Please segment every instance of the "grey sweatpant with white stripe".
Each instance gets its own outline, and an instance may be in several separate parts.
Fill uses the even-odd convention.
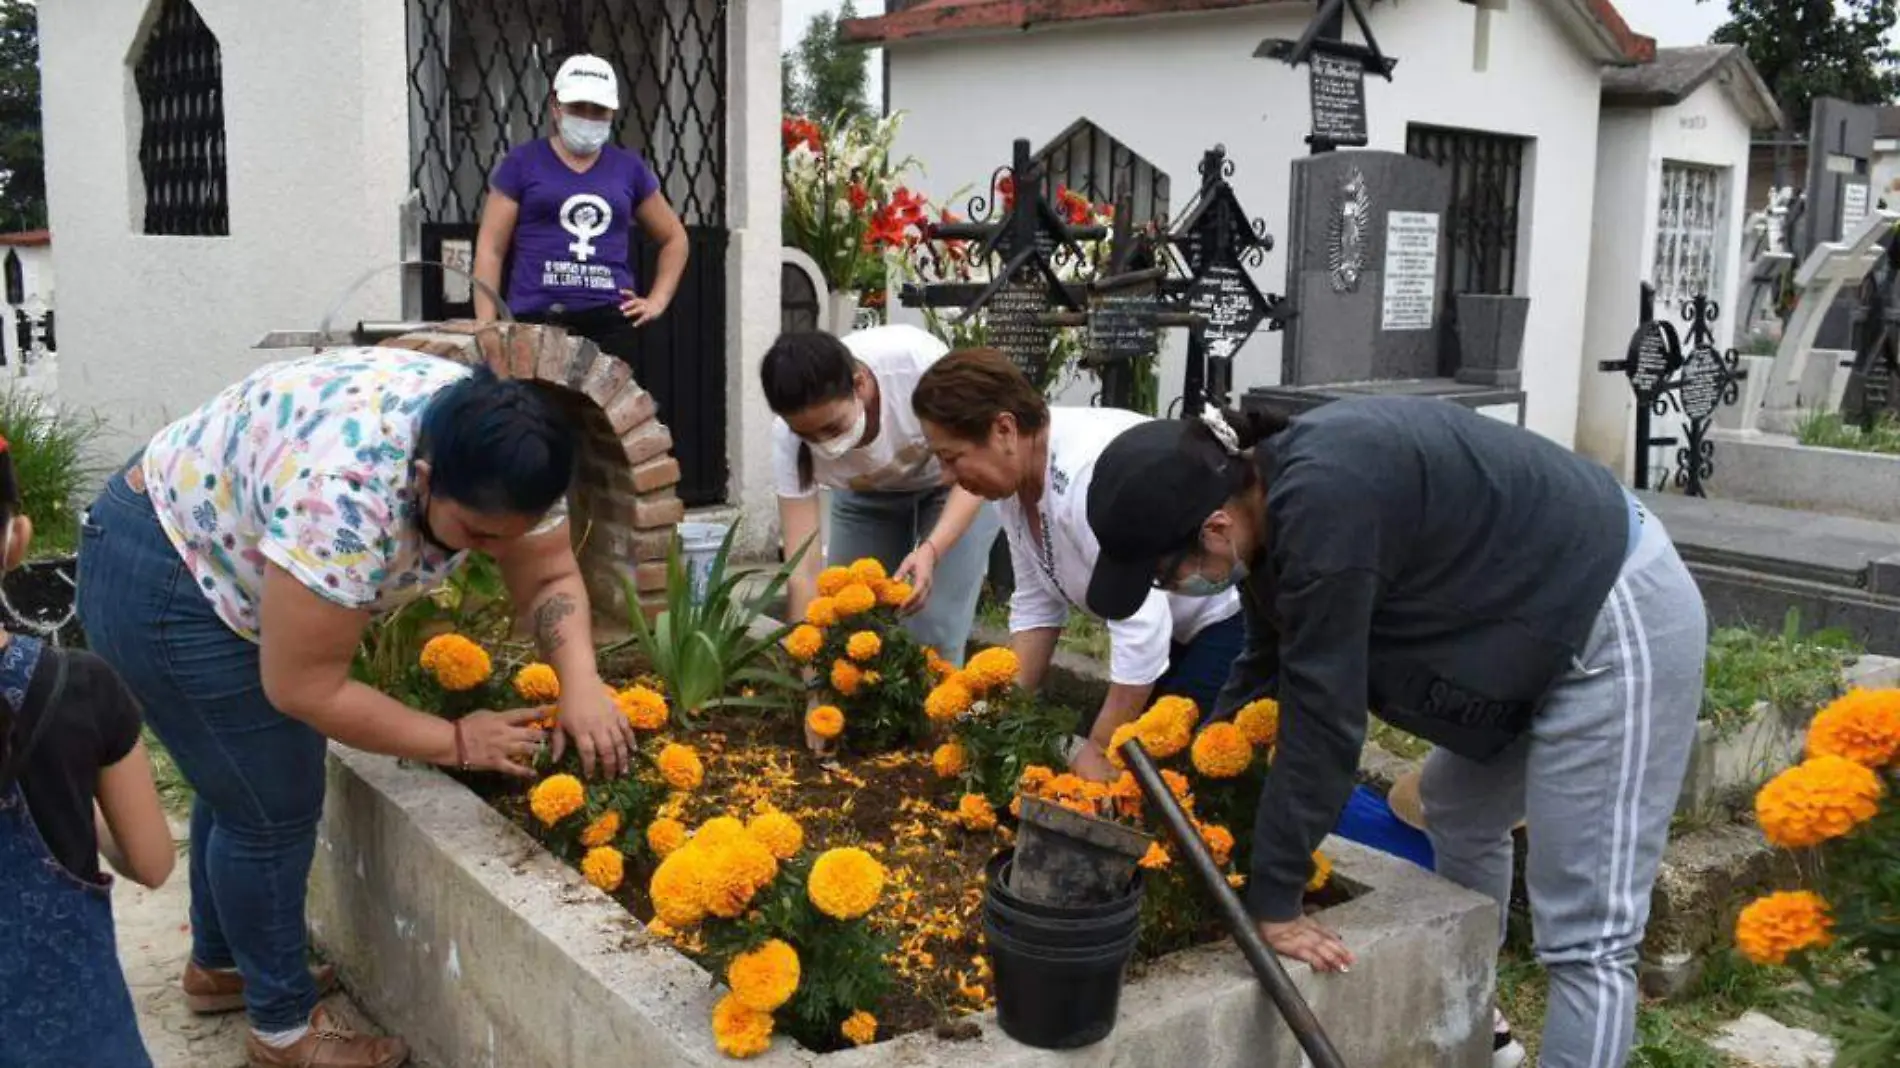
[[[1426,761],[1420,788],[1439,874],[1507,906],[1512,880],[1511,828],[1525,819],[1528,844],[1527,879],[1537,956],[1550,975],[1549,1004],[1539,1063],[1544,1068],[1622,1068],[1631,1048],[1637,997],[1636,960],[1649,912],[1650,895],[1691,751],[1703,688],[1708,626],[1702,596],[1655,516],[1645,513],[1642,531],[1599,615],[1584,653],[1551,690],[1528,735],[1490,763],[1478,763],[1437,749]]]

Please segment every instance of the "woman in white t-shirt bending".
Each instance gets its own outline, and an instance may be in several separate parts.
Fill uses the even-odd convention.
[[[775,470],[784,550],[793,553],[819,529],[818,489],[831,490],[829,538],[824,561],[815,549],[807,554],[790,585],[792,618],[801,618],[813,595],[820,566],[873,557],[914,587],[908,630],[953,663],[962,664],[997,523],[996,509],[972,493],[948,486],[911,407],[911,394],[923,373],[948,350],[941,341],[915,326],[886,326],[854,333],[842,339],[820,332],[789,333],[779,338],[762,360],[760,374],[765,397],[774,414]]]
[[[1096,460],[1114,438],[1149,418],[1126,410],[1099,408],[1049,408],[1041,395],[1006,357],[992,349],[958,350],[936,362],[916,386],[912,403],[937,459],[960,488],[997,503],[1014,568],[1016,587],[1010,606],[1011,643],[1020,663],[1019,683],[1031,690],[1039,685],[1072,610],[1088,614],[1086,594],[1100,548],[1086,509]],[[1086,737],[1070,757],[1074,772],[1104,781],[1115,776],[1104,754],[1115,728],[1136,718],[1158,695],[1188,696],[1204,711],[1210,709],[1244,643],[1244,626],[1233,590],[1202,598],[1156,591],[1127,619],[1109,622],[1111,687],[1100,711],[1084,724]]]

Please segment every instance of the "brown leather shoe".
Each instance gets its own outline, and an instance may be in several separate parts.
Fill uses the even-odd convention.
[[[247,1035],[246,1052],[250,1068],[397,1068],[408,1060],[409,1052],[405,1042],[399,1038],[359,1035],[341,1026],[321,1005],[310,1015],[310,1032],[297,1042],[282,1048],[269,1046],[252,1033]]]
[[[198,1015],[211,1015],[232,1012],[244,1008],[244,979],[235,971],[216,971],[203,968],[189,961],[181,982],[189,1011]],[[319,998],[328,994],[337,986],[337,972],[333,965],[325,963],[311,966],[309,971],[317,986]]]

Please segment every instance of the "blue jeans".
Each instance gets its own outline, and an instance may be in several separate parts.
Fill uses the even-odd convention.
[[[931,532],[940,517],[949,492],[944,486],[915,493],[865,493],[831,489],[827,563],[840,566],[868,556],[893,569]],[[935,563],[932,593],[925,609],[908,619],[905,627],[918,642],[933,648],[954,664],[963,664],[992,544],[1001,526],[994,505],[986,502],[958,543]]]
[[[1189,642],[1172,644],[1168,670],[1155,684],[1153,697],[1178,696],[1194,700],[1204,719],[1209,715],[1235,661],[1241,653],[1245,642],[1245,629],[1243,615],[1237,611],[1234,615],[1205,627]]]
[[[78,608],[89,646],[116,669],[143,706],[147,720],[196,792],[191,821],[190,864],[192,959],[204,968],[237,968],[244,978],[246,1005],[253,1028],[270,1033],[304,1025],[319,998],[306,964],[305,899],[324,795],[326,742],[321,733],[275,710],[262,689],[258,646],[235,634],[219,619],[160,526],[149,499],[129,488],[121,471],[93,503],[84,522],[78,568]]]

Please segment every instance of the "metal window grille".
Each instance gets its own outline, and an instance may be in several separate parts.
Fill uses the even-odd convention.
[[[1700,294],[1716,295],[1718,265],[1721,251],[1726,181],[1723,169],[1664,161],[1657,218],[1657,236],[1653,272],[1659,306],[1673,309]]]
[[[165,0],[133,69],[142,115],[139,160],[145,188],[144,233],[155,235],[221,236],[229,233],[220,43],[188,0]]]
[[[1130,196],[1134,223],[1154,221],[1165,226],[1169,220],[1170,177],[1084,117],[1078,120],[1034,155],[1033,160],[1042,170],[1045,193],[1052,201],[1060,187],[1066,187],[1098,203],[1116,204],[1123,195]]]
[[[781,332],[787,333],[817,330],[822,312],[816,289],[806,271],[788,263],[781,266]]]
[[[1479,131],[1411,124],[1407,132],[1407,154],[1451,170],[1452,195],[1445,226],[1450,245],[1446,297],[1463,293],[1513,296],[1516,272],[1525,139]]]
[[[452,223],[476,219],[491,171],[513,146],[549,133],[549,83],[562,58],[584,50],[606,58],[620,75],[623,106],[615,120],[614,142],[643,155],[659,177],[666,197],[688,225],[722,226],[725,221],[726,0],[408,0],[411,172],[426,221]]]
[[[727,0],[407,0],[411,181],[419,199],[423,258],[439,261],[445,250],[471,248],[489,176],[511,147],[549,134],[550,79],[566,55],[583,51],[603,56],[620,75],[623,106],[615,117],[614,142],[645,157],[661,182],[661,190],[687,226],[690,261],[668,314],[639,331],[630,361],[640,384],[655,396],[682,468],[679,496],[690,506],[721,503],[727,495],[725,343],[726,335],[726,194]],[[423,272],[422,315],[433,320],[471,313],[467,286],[440,272]],[[630,252],[638,279],[652,279],[657,252],[636,225]]]

